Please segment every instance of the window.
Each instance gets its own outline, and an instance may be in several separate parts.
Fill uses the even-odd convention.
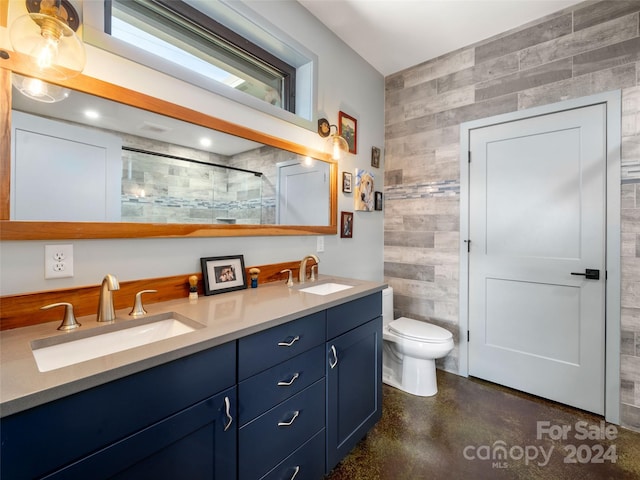
[[[312,98],[297,98],[296,91],[301,82],[309,82],[313,76],[309,74],[315,59],[300,48],[294,50],[289,39],[285,42],[261,28],[254,22],[220,1],[197,2],[186,0],[105,0],[103,9],[91,5],[99,2],[85,2],[85,41],[160,71],[273,114],[273,106],[308,120]],[[302,84],[302,92],[314,91],[309,86]]]

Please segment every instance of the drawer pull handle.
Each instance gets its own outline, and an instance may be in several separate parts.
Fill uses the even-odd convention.
[[[291,386],[299,377],[299,373],[295,373],[291,379],[287,382],[288,381],[282,381],[278,382],[277,386]]]
[[[300,471],[300,467],[299,465],[295,467],[295,470],[292,476],[291,476],[290,480],[294,480],[299,472]]]
[[[334,345],[332,345],[330,349],[330,350],[333,354],[333,360],[330,359],[329,362],[331,370],[332,369],[336,367],[338,363],[337,353],[336,349]]]
[[[290,347],[291,346],[301,338],[299,336],[295,336],[290,342],[280,342],[279,341],[278,346]]]
[[[224,427],[224,431],[226,431],[229,429],[233,422],[233,418],[230,413],[230,402],[229,397],[225,397],[224,399],[225,405],[225,413],[228,420],[228,424],[227,422]]]
[[[291,426],[295,420],[296,420],[300,413],[300,411],[295,411],[293,416],[290,421],[286,422],[280,422],[279,421],[278,426]]]

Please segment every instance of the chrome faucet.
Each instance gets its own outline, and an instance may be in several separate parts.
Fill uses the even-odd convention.
[[[305,283],[306,277],[306,272],[307,262],[309,259],[313,259],[318,265],[319,261],[318,257],[312,254],[306,256],[301,260],[299,272],[299,283],[301,284]]]
[[[97,317],[97,322],[110,322],[116,319],[112,291],[119,290],[119,283],[116,277],[111,274],[107,274],[104,278],[101,285]]]

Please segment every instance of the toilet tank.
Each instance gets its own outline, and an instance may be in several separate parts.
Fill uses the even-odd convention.
[[[386,287],[382,292],[382,305],[383,325],[387,325],[389,323],[394,320],[393,295],[393,287]]]

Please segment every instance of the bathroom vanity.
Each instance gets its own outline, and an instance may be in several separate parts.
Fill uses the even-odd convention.
[[[50,324],[2,332],[2,455],[1,477],[8,479],[34,478],[201,479],[321,479],[352,449],[381,416],[382,319],[380,298],[384,284],[338,279],[351,288],[322,296],[277,284],[199,299],[195,302],[180,300],[151,305],[149,314],[164,310],[178,313],[204,325],[188,334],[47,372],[38,372],[33,356],[27,357],[24,342],[43,334],[45,327],[56,329]]]

